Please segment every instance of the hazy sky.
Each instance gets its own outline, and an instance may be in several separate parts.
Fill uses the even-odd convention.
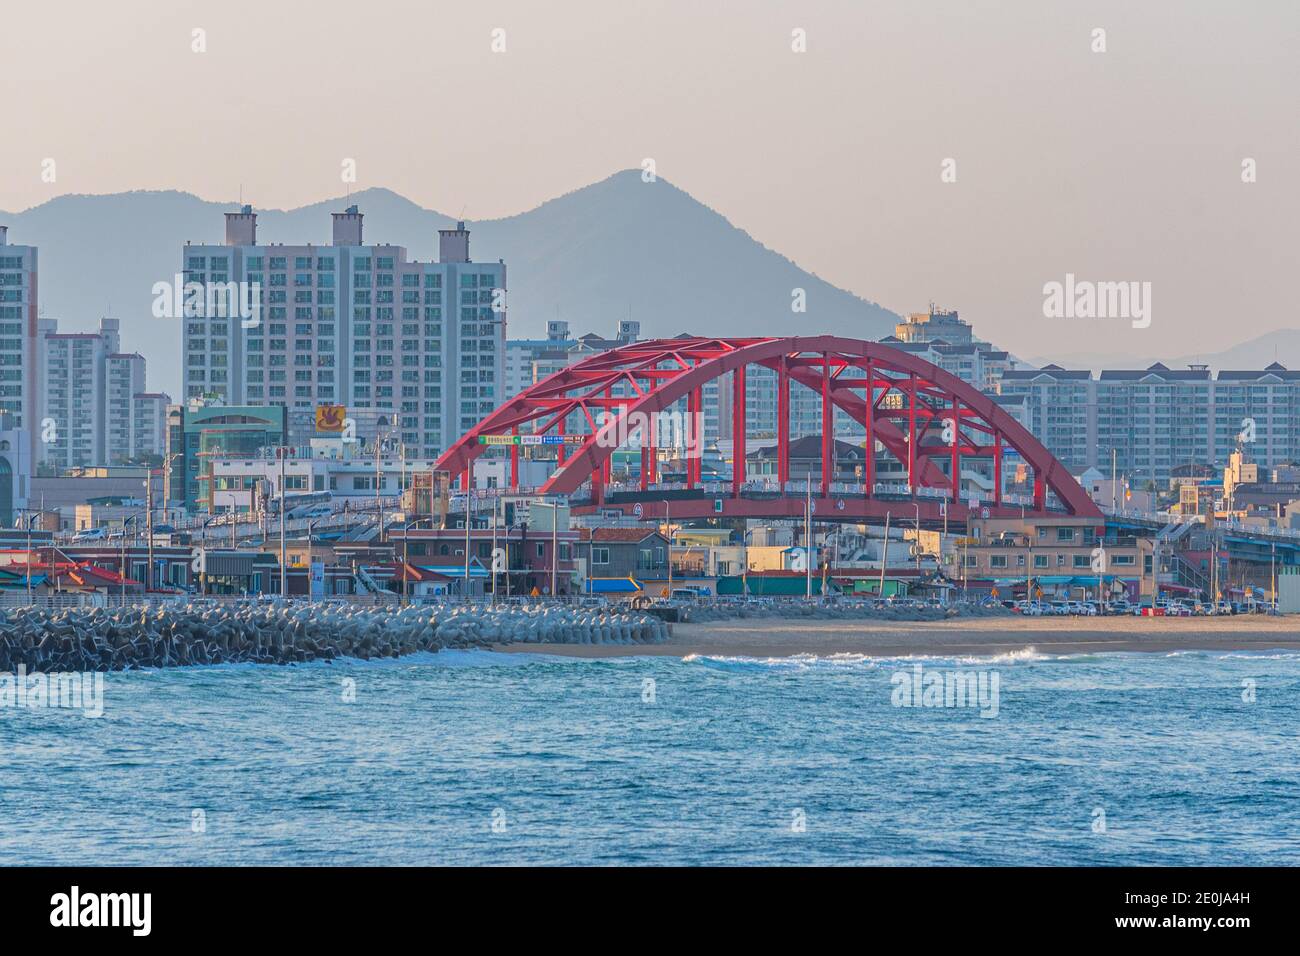
[[[358,188],[383,185],[448,214],[484,219],[514,213],[652,157],[662,175],[812,272],[901,312],[922,309],[929,300],[961,310],[982,335],[1024,355],[1093,352],[1176,355],[1221,348],[1279,327],[1299,325],[1294,291],[1300,213],[1300,5],[1293,0],[1200,2],[816,2],[642,2],[347,2],[88,0],[5,4],[0,45],[6,104],[0,155],[0,209],[19,210],[61,194],[176,187],[210,199],[286,208],[341,194],[342,160],[356,159]],[[1152,282],[1152,323],[1143,330],[1121,320],[1043,318],[1043,285],[1070,272],[1084,279]],[[944,159],[956,160],[957,182],[940,182]],[[1258,182],[1241,182],[1246,157],[1256,160]],[[806,53],[791,51],[794,29],[806,30]],[[1106,53],[1092,52],[1094,28],[1105,29]],[[56,160],[56,182],[41,181],[44,159]],[[491,51],[495,28],[505,30],[505,53]],[[206,52],[192,52],[196,27],[205,31]]]

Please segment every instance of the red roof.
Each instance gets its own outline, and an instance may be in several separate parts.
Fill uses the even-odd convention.
[[[409,580],[416,583],[442,581],[451,581],[450,577],[426,568],[421,568],[415,565],[407,563],[408,564],[381,565],[386,569],[391,569],[391,576],[398,580]]]
[[[9,567],[23,566],[28,573],[35,572],[45,573],[51,576],[61,576],[66,575],[79,585],[106,586],[138,585],[142,583],[129,578],[124,578],[113,570],[99,567],[89,562],[57,561],[53,563],[39,560],[25,564],[21,562],[12,562]]]
[[[636,528],[599,527],[594,529],[579,528],[579,541],[615,542],[638,543],[659,533],[652,529]]]

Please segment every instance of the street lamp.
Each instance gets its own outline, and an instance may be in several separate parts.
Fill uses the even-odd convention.
[[[32,605],[34,601],[31,578],[32,570],[32,526],[36,518],[42,514],[59,514],[59,512],[51,509],[20,509],[20,513],[27,515],[27,588],[28,604]]]
[[[383,510],[381,500],[382,475],[381,468],[381,458],[383,441],[392,431],[387,416],[379,416],[376,425],[375,454],[375,494],[378,529],[378,541],[381,546],[384,542],[384,533]]]
[[[921,546],[919,516],[919,502],[914,502],[914,507],[916,512],[915,525],[915,532],[916,536],[915,543],[916,568],[918,589],[920,584],[921,564]]]
[[[1027,531],[1025,537],[1028,555],[1027,559],[1026,576],[1026,593],[1025,597],[1027,604],[1031,599],[1031,586],[1033,571],[1033,536]]]
[[[332,515],[328,516],[323,515],[308,520],[307,525],[307,549],[308,581],[307,592],[308,604],[312,603],[314,596],[312,590],[312,586],[311,569],[314,562],[313,557],[313,550],[314,528],[316,524],[327,517],[332,517]]]
[[[121,557],[119,567],[119,571],[121,578],[121,604],[125,606],[126,586],[126,561],[127,539],[127,525],[144,516],[145,512],[141,512],[123,517],[122,522],[122,538]]]
[[[432,521],[432,517],[426,516],[407,521],[402,527],[403,539],[403,583],[402,602],[404,606],[409,603],[409,530],[425,521]]]

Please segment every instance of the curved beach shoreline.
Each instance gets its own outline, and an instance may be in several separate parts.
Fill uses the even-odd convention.
[[[533,644],[497,644],[495,649],[510,653],[540,653],[584,658],[711,655],[758,657],[783,657],[801,654],[829,655],[846,653],[879,656],[937,655],[998,655],[1032,648],[1044,653],[1065,654],[1112,652],[1237,651],[1300,650],[1300,623],[1293,617],[1242,616],[1171,618],[1105,617],[1050,618],[996,617],[923,622],[810,620],[802,619],[728,620],[694,624],[675,624],[668,642],[637,646]]]

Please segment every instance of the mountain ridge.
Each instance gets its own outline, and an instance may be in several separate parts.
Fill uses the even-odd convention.
[[[573,335],[594,331],[611,335],[621,319],[640,320],[644,337],[667,337],[688,328],[707,335],[780,335],[810,329],[871,339],[889,334],[900,316],[875,302],[833,285],[760,241],[723,215],[664,179],[643,183],[639,170],[628,169],[551,198],[526,211],[495,219],[465,220],[471,232],[471,258],[481,261],[505,260],[510,300],[508,335],[512,338],[542,337],[547,319],[568,319]],[[123,348],[141,352],[147,360],[147,388],[180,398],[180,323],[151,317],[153,284],[168,281],[180,270],[185,242],[222,243],[225,213],[239,204],[204,199],[181,189],[61,195],[17,214],[0,213],[11,242],[40,248],[40,304],[43,316],[59,319],[61,331],[92,331],[104,314],[121,319]],[[412,259],[429,260],[437,255],[437,231],[458,219],[423,206],[386,187],[378,186],[286,210],[258,208],[258,243],[330,244],[330,213],[356,203],[365,217],[365,242],[403,245]],[[807,313],[793,313],[790,306],[795,288],[805,289]]]

